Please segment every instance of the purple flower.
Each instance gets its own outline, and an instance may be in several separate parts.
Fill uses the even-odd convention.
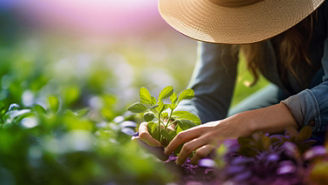
[[[293,143],[289,142],[285,142],[282,147],[283,147],[284,150],[286,155],[290,157],[297,158],[297,159],[300,158],[300,154],[298,149],[296,145]]]
[[[239,182],[246,180],[252,176],[252,172],[250,171],[246,171],[244,172],[239,174],[233,177],[235,178],[232,178],[236,181],[240,181]]]
[[[127,128],[125,127],[134,128],[137,126],[136,122],[130,121],[125,121],[121,123],[120,126],[122,128]]]
[[[327,151],[325,147],[323,146],[316,146],[307,151],[304,155],[304,159],[307,160],[314,159],[312,158],[323,156],[327,154]]]
[[[231,164],[236,165],[244,164],[249,163],[253,161],[252,159],[247,157],[240,156],[235,158],[234,158],[231,163]]]
[[[282,175],[291,174],[296,172],[296,168],[294,164],[290,161],[282,161],[280,164],[280,166],[277,171],[278,176],[279,175]]]
[[[122,131],[121,132],[125,134],[130,136],[134,136],[135,134],[135,133],[134,129],[128,128],[124,128],[120,130]]]
[[[276,154],[270,154],[267,158],[268,161],[271,162],[275,162],[279,160],[279,156]]]
[[[216,165],[215,161],[211,159],[205,158],[206,159],[201,159],[198,163],[199,166],[201,167],[210,168],[214,168]]]
[[[240,173],[246,169],[244,166],[229,166],[226,171],[228,174],[235,174]]]

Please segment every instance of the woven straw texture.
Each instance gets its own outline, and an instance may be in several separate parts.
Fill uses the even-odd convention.
[[[251,5],[239,7],[226,7],[218,5],[209,0],[159,0],[159,11],[164,20],[175,29],[185,35],[194,39],[207,42],[218,43],[240,44],[247,43],[253,43],[267,39],[279,34],[297,24],[309,15],[322,4],[325,0],[265,0]]]

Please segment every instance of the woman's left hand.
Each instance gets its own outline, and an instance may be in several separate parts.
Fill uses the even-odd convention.
[[[196,154],[192,157],[191,162],[196,163],[201,158],[208,156],[212,150],[218,146],[224,139],[232,139],[244,136],[250,136],[253,132],[258,131],[273,133],[281,132],[287,129],[297,130],[297,124],[286,106],[282,103],[268,107],[241,113],[220,121],[211,122],[180,132],[169,144],[165,149],[165,154],[168,155],[172,153],[179,145],[183,144],[182,150],[181,150],[176,162],[177,164],[181,165],[194,150]]]

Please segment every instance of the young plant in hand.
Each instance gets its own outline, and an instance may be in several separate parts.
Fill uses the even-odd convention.
[[[148,131],[152,137],[160,142],[163,146],[167,146],[172,139],[180,132],[182,131],[198,125],[201,123],[200,119],[195,115],[187,111],[180,111],[176,110],[177,106],[182,100],[191,99],[194,97],[194,91],[191,89],[187,89],[183,91],[178,95],[174,91],[173,86],[168,86],[163,89],[160,93],[157,99],[151,95],[147,89],[143,87],[140,90],[140,101],[130,106],[128,110],[135,113],[143,114],[144,121],[147,122]]]

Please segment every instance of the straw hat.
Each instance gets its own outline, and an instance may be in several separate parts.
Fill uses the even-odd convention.
[[[165,21],[178,31],[194,39],[208,42],[219,43],[227,43],[234,44],[251,43],[267,39],[279,34],[300,22],[320,6],[325,0],[159,0],[159,10],[161,15]]]

